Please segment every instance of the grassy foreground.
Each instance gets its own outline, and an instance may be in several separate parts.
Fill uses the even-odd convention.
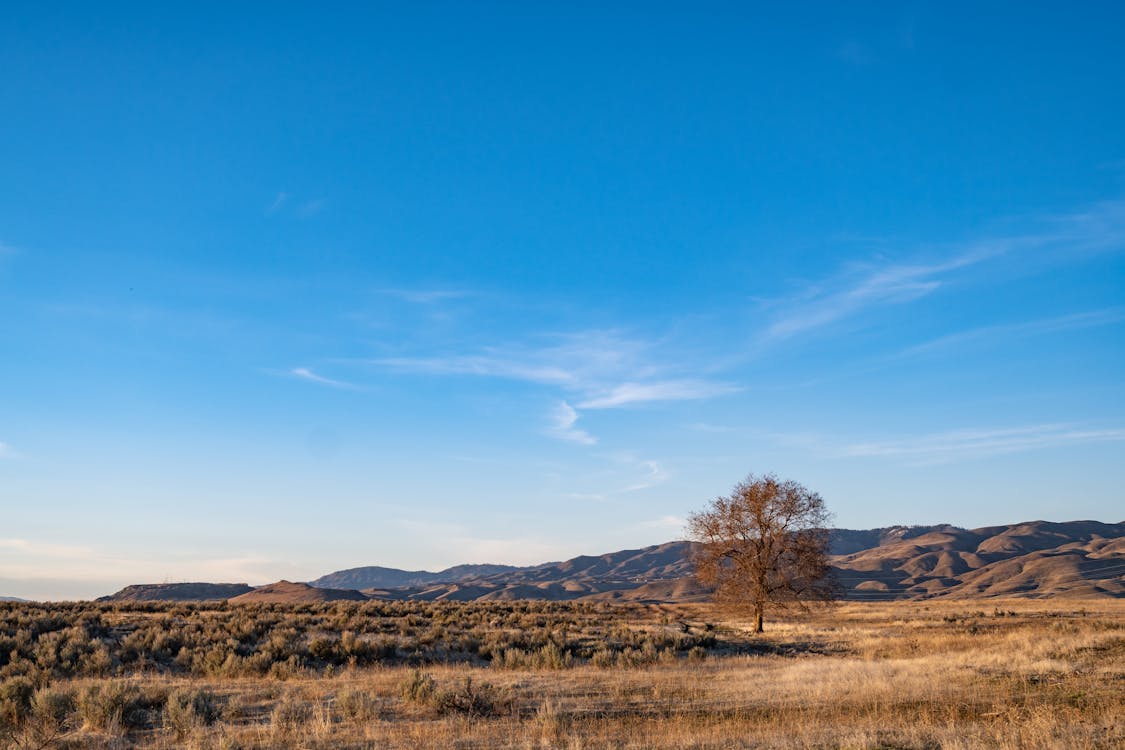
[[[732,747],[853,748],[1117,748],[1125,745],[1125,600],[986,601],[847,603],[811,615],[769,619],[765,636],[752,636],[747,620],[707,607],[525,603],[405,605],[378,609],[366,603],[284,607],[65,605],[8,605],[0,613],[0,747],[290,748],[728,748]]]

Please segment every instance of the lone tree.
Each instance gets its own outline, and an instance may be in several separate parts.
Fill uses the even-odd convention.
[[[700,544],[695,558],[696,576],[702,583],[715,587],[716,600],[752,608],[757,632],[762,632],[764,612],[767,608],[782,609],[794,604],[804,609],[810,601],[826,601],[835,598],[836,586],[828,560],[829,537],[826,526],[831,517],[819,495],[792,481],[779,479],[771,474],[757,477],[752,474],[735,486],[729,496],[715,498],[705,510],[689,515],[688,536]]]

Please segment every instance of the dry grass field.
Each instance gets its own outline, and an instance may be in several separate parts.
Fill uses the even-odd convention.
[[[773,618],[763,636],[752,636],[748,620],[701,605],[625,605],[516,602],[420,605],[349,603],[313,606],[147,605],[4,605],[0,610],[0,721],[3,743],[18,748],[604,748],[1119,748],[1125,744],[1125,600],[1002,600],[845,603],[813,614]]]

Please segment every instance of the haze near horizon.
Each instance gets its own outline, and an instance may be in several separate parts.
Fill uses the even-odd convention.
[[[781,10],[724,4],[549,8],[439,4],[328,11],[287,5],[262,10],[203,3],[177,9],[125,3],[107,7],[14,5],[0,28],[0,165],[0,595],[47,599],[100,596],[134,582],[303,580],[361,565],[434,570],[461,563],[531,564],[664,542],[682,535],[684,518],[753,470],[795,479],[823,496],[839,528],[948,523],[968,528],[1038,519],[1121,521],[1125,480],[1125,43],[1125,10],[1113,2],[1054,8],[1012,4],[806,5]]]

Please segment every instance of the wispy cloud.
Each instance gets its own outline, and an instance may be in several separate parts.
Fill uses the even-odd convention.
[[[1023,238],[1024,242],[1045,248],[1066,259],[1080,258],[1084,255],[1125,250],[1125,199],[1097,202],[1083,210],[1051,216],[1046,219],[1048,227],[1042,234]]]
[[[266,210],[266,215],[272,215],[276,213],[287,203],[289,196],[287,192],[279,192]]]
[[[1009,324],[990,325],[946,335],[908,348],[899,353],[898,357],[909,357],[922,355],[975,342],[1001,338],[1008,338],[1040,335],[1114,324],[1125,320],[1125,308],[1109,308],[1101,310],[1077,313],[1046,319]]]
[[[669,479],[670,475],[660,462],[649,459],[634,460],[635,464],[643,473],[640,479],[623,488],[620,492],[634,492],[650,488],[663,483]]]
[[[1044,424],[1017,427],[965,429],[876,441],[855,443],[843,446],[839,451],[840,455],[848,457],[901,457],[920,464],[933,464],[998,455],[1090,443],[1125,441],[1125,428],[1088,429],[1066,424]]]
[[[0,458],[7,458],[13,455],[12,451],[10,447],[7,443],[0,441]]]
[[[570,556],[574,552],[548,538],[536,536],[497,537],[480,535],[473,530],[459,524],[410,519],[399,519],[396,524],[419,540],[419,547],[428,548],[427,558],[435,562],[432,567],[444,567],[448,565],[468,563],[531,565]]]
[[[297,207],[296,212],[297,216],[303,218],[309,218],[321,212],[327,204],[327,200],[323,198],[318,198],[311,200],[305,201]]]
[[[693,431],[709,433],[722,434],[730,433],[735,431],[734,427],[727,425],[720,425],[704,422],[695,422],[685,425],[685,428]]]
[[[1018,253],[1022,264],[1008,264],[1006,273],[1020,273],[1032,263],[1071,263],[1093,254],[1125,250],[1125,201],[1106,201],[1084,210],[1055,216],[1042,216],[1032,220],[1037,231],[985,239],[928,250],[928,260],[872,263],[851,266],[835,276],[809,284],[801,291],[788,298],[765,303],[764,308],[774,311],[760,338],[766,342],[783,340],[829,326],[873,308],[907,303],[934,294],[973,269],[984,268],[989,262]]]
[[[596,443],[597,439],[584,430],[574,427],[580,414],[566,402],[562,400],[550,414],[551,424],[548,430],[548,434],[560,439],[579,443],[585,445],[592,445]]]
[[[575,427],[582,411],[614,409],[649,403],[708,399],[736,392],[740,389],[728,383],[696,378],[676,377],[678,367],[664,363],[651,343],[613,330],[598,330],[552,337],[550,344],[538,346],[484,348],[476,353],[426,357],[386,357],[369,361],[375,366],[396,372],[487,377],[522,381],[555,388],[563,398],[550,414],[549,435],[585,445],[594,445],[597,439],[584,430]]]
[[[546,476],[554,486],[552,492],[563,498],[576,501],[607,502],[622,500],[624,496],[658,486],[671,479],[672,474],[663,461],[647,457],[634,450],[609,452],[595,451],[593,455],[603,464],[594,471],[549,472]]]
[[[687,524],[686,519],[673,515],[666,515],[661,517],[641,522],[638,526],[642,528],[663,529],[684,529]]]
[[[765,340],[783,340],[808,331],[829,325],[873,306],[896,304],[912,301],[933,293],[943,285],[944,275],[982,262],[1004,252],[1004,244],[986,244],[947,260],[926,264],[892,264],[873,269],[853,270],[845,274],[843,278],[820,283],[809,288],[796,297],[783,303],[764,333]]]
[[[410,303],[425,305],[435,304],[450,300],[464,298],[470,295],[468,291],[456,289],[411,289],[386,288],[378,290],[380,294],[397,298]]]
[[[297,367],[290,370],[289,374],[297,378],[322,385],[341,389],[356,390],[357,386],[353,384],[319,375],[308,368],[302,367]]]
[[[441,357],[398,357],[375,359],[372,364],[402,372],[454,375],[470,375],[511,379],[559,387],[578,398],[577,409],[608,409],[649,402],[707,399],[735,392],[739,389],[730,384],[706,380],[668,377],[676,368],[661,362],[652,344],[611,330],[584,332],[557,337],[557,342],[546,346],[514,348],[487,348],[472,354],[460,354]]]
[[[704,381],[680,380],[671,380],[640,383],[628,382],[615,386],[603,394],[588,399],[578,404],[581,409],[602,409],[615,408],[632,404],[659,401],[701,400],[736,392],[741,389],[728,384]]]
[[[280,214],[295,216],[299,218],[309,218],[321,212],[327,204],[327,198],[302,199],[287,192],[282,191],[277,193],[271,203],[266,207],[265,213],[268,217]]]
[[[37,541],[18,538],[1,538],[0,543],[0,550],[14,551],[38,557],[55,557],[74,558],[87,557],[95,554],[92,548],[85,546],[60,544],[51,542]]]
[[[490,354],[458,355],[444,357],[392,357],[376,359],[372,363],[398,372],[440,375],[471,375],[520,380],[549,385],[564,385],[574,382],[573,374],[555,366],[517,360]]]
[[[713,399],[745,390],[736,373],[766,345],[822,331],[867,314],[905,306],[955,287],[1032,272],[1029,266],[1069,262],[1084,254],[1125,248],[1125,203],[1106,202],[1071,214],[1022,219],[1024,231],[956,243],[895,251],[893,242],[883,242],[880,259],[852,264],[785,297],[758,302],[761,324],[742,346],[731,346],[729,336],[703,335],[685,319],[664,337],[642,336],[618,326],[544,335],[514,319],[498,344],[466,347],[459,342],[475,340],[481,329],[477,327],[451,347],[451,328],[443,326],[433,341],[426,338],[434,332],[424,328],[382,357],[339,360],[396,373],[505,379],[541,385],[562,405],[551,411],[549,432],[559,438],[590,445],[594,436],[576,427],[584,413],[652,404]],[[990,326],[951,334],[918,345],[896,356],[913,356],[989,336],[1028,335],[1111,323],[1125,315],[1121,310],[1104,310],[1047,320]],[[438,287],[430,288],[385,288],[379,292],[415,305],[435,305],[464,296],[462,290]]]

